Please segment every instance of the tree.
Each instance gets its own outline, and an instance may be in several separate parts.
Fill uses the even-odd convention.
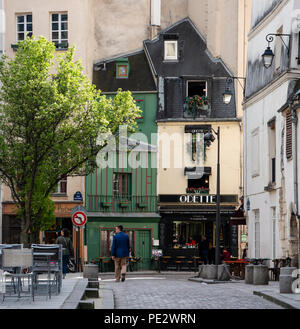
[[[99,133],[106,133],[117,134],[119,125],[127,123],[129,132],[135,130],[135,120],[140,113],[130,92],[119,90],[115,98],[107,98],[89,82],[88,78],[82,73],[82,66],[79,61],[74,61],[74,48],[70,48],[63,56],[55,54],[55,45],[43,37],[36,39],[32,37],[20,42],[14,59],[4,58],[0,63],[0,83],[3,87],[0,91],[0,178],[11,190],[13,199],[16,203],[21,221],[21,243],[27,244],[29,235],[31,243],[35,240],[34,236],[41,230],[52,226],[55,219],[54,212],[55,206],[49,195],[54,192],[59,181],[68,175],[85,175],[95,167],[95,157],[101,147],[95,144]]]

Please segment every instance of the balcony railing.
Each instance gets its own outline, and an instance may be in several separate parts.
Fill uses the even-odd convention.
[[[86,207],[89,212],[140,212],[157,212],[157,196],[135,196],[127,195],[107,196],[91,195],[87,195],[86,202]]]

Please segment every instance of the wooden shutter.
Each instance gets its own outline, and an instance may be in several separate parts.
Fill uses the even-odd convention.
[[[286,158],[289,159],[292,157],[292,121],[292,117],[291,112],[292,111],[288,110],[286,116]]]

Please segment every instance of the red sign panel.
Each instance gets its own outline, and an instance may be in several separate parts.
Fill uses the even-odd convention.
[[[85,225],[87,221],[87,216],[84,212],[80,211],[76,211],[72,216],[72,221],[75,226],[77,226],[81,227]]]

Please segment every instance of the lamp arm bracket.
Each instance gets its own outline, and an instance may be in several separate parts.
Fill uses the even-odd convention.
[[[268,43],[268,47],[271,42],[273,42],[275,36],[276,38],[278,35],[281,39],[283,43],[289,52],[289,48],[284,41],[282,37],[284,36],[289,37],[289,41],[290,40],[291,34],[282,34],[274,33],[270,33],[266,35],[266,40]]]

